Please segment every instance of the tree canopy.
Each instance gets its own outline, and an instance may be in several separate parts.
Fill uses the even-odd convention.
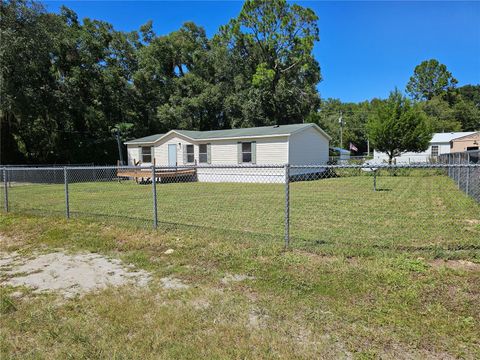
[[[458,82],[447,69],[445,65],[440,63],[435,59],[432,59],[424,61],[415,67],[413,76],[410,79],[406,87],[406,91],[416,100],[430,100],[434,97],[442,94],[448,90],[453,90]]]
[[[425,115],[419,108],[418,105],[414,104],[397,90],[390,93],[389,98],[375,107],[370,116],[367,125],[367,130],[369,138],[376,149],[387,154],[389,158],[389,163],[392,163],[393,158],[407,151],[416,152],[420,152],[426,150],[432,137],[432,132]]]
[[[375,99],[358,103],[344,103],[337,99],[321,99],[316,86],[322,79],[319,65],[313,54],[313,46],[319,39],[318,17],[311,9],[281,0],[246,0],[240,13],[209,38],[200,25],[188,22],[169,34],[156,34],[151,20],[130,33],[118,31],[109,23],[89,18],[79,19],[75,12],[65,7],[57,14],[47,12],[40,3],[30,0],[1,0],[0,16],[0,93],[0,163],[116,163],[118,153],[114,134],[119,128],[122,140],[165,132],[173,128],[197,130],[208,130],[307,122],[316,122],[332,136],[332,145],[340,145],[340,128],[338,120],[341,113],[344,120],[343,136],[344,144],[354,143],[362,153],[367,150],[367,119],[385,105],[385,100]],[[480,126],[480,85],[468,85],[456,88],[456,81],[444,65],[435,60],[429,60],[416,67],[407,90],[417,102],[414,113],[426,118],[433,131],[479,130]]]

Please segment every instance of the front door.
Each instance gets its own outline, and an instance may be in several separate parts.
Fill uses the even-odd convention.
[[[177,166],[177,145],[175,144],[169,144],[168,147],[168,165],[171,166]]]

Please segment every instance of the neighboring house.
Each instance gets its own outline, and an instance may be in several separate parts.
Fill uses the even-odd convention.
[[[330,136],[315,124],[294,124],[276,126],[222,130],[206,131],[172,130],[165,134],[154,135],[126,142],[128,154],[128,164],[133,165],[139,160],[143,166],[151,166],[154,160],[157,166],[171,166],[200,165],[196,172],[198,181],[223,182],[269,182],[274,181],[283,182],[285,177],[283,168],[279,169],[261,169],[252,167],[252,165],[275,165],[288,163],[297,165],[320,164],[326,164],[328,160]],[[243,168],[215,168],[215,165],[243,165]],[[300,169],[295,169],[291,175],[300,174]],[[306,168],[303,172],[312,172]]]
[[[475,132],[452,132],[448,133],[434,133],[427,150],[422,152],[406,152],[394,158],[394,161],[398,164],[403,163],[416,163],[435,162],[440,154],[451,153],[451,141],[457,139],[475,134]],[[379,163],[384,162],[388,162],[388,154],[374,150],[374,162]]]
[[[335,155],[330,157],[331,160],[336,160],[341,164],[347,163],[351,156],[351,155],[350,151],[342,148],[336,147],[332,147],[334,148],[330,148],[330,150],[331,152],[337,154]]]
[[[460,152],[480,150],[480,131],[472,134],[456,138],[450,141],[450,152],[452,153],[456,152]]]

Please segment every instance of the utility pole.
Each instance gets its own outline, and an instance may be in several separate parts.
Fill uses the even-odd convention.
[[[344,124],[343,119],[342,112],[340,112],[339,122],[340,126],[340,148],[344,149],[343,148],[343,128]]]
[[[120,165],[124,165],[123,159],[123,155],[121,146],[120,137],[120,131],[118,128],[114,128],[115,133],[117,142],[118,149],[119,155]]]

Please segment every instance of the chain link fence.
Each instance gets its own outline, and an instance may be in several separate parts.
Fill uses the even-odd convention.
[[[98,220],[113,223],[125,223],[167,231],[175,229],[208,233],[219,231],[241,236],[247,235],[284,239],[286,246],[291,242],[298,246],[332,246],[344,242],[360,246],[373,242],[383,246],[414,246],[427,243],[446,246],[460,235],[474,247],[480,237],[480,164],[438,164],[421,166],[399,165],[337,165],[207,166],[163,167],[50,167],[36,168],[14,167],[3,168],[1,174],[1,206],[4,211],[21,212]]]
[[[448,176],[452,178],[460,189],[480,202],[480,168],[476,167],[463,167],[459,166],[457,167],[449,167]],[[439,163],[449,165],[469,165],[480,164],[480,151],[469,151],[465,152],[453,153],[445,154],[441,154],[438,159]]]
[[[290,241],[300,247],[313,248],[322,248],[323,252],[336,247],[347,250],[352,247],[385,251],[393,249],[418,250],[435,249],[439,251],[451,249],[462,251],[470,251],[475,248],[478,253],[480,234],[480,165],[461,165],[422,165],[412,166],[404,165],[371,167],[359,166],[329,166],[322,172],[319,167],[301,166],[292,166],[291,171],[295,170],[302,175],[293,176],[290,186]],[[449,176],[453,173],[457,174],[455,179]],[[462,248],[457,250],[460,242]]]

